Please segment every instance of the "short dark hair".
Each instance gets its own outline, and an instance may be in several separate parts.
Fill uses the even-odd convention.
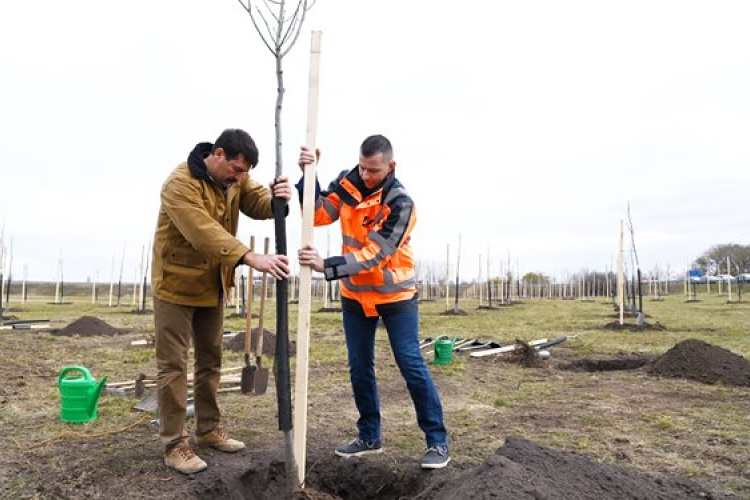
[[[239,129],[225,129],[217,139],[213,147],[212,154],[218,148],[222,148],[228,160],[232,160],[237,159],[240,154],[252,169],[257,165],[259,156],[257,147],[251,136],[243,130]]]
[[[382,135],[371,135],[365,139],[361,146],[360,151],[363,157],[368,158],[382,152],[382,162],[387,163],[393,159],[393,151],[391,143],[387,138]]]

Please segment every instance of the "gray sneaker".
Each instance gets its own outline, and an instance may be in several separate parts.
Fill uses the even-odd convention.
[[[335,452],[338,456],[347,457],[357,457],[370,454],[382,453],[383,449],[380,441],[364,441],[359,438],[356,438],[350,442],[336,448]]]
[[[441,445],[436,445],[429,448],[422,459],[421,466],[424,469],[437,469],[446,467],[450,461],[449,451],[447,445],[443,444]]]

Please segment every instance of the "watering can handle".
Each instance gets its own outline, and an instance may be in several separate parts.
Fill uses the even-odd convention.
[[[442,335],[438,337],[435,340],[436,343],[444,339],[446,340],[450,340],[450,339],[448,335]]]
[[[84,367],[78,366],[70,366],[63,368],[60,373],[58,379],[58,385],[60,384],[66,374],[73,371],[77,371],[81,372],[86,380],[92,379],[91,375],[88,369]]]

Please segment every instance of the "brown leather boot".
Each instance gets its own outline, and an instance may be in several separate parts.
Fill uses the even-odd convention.
[[[207,468],[207,463],[195,454],[188,444],[180,444],[168,452],[164,458],[164,462],[166,466],[187,475],[199,472]]]
[[[202,446],[209,446],[223,452],[232,453],[239,451],[245,448],[245,444],[243,442],[236,440],[230,438],[227,430],[223,426],[218,426],[217,428],[210,432],[201,436],[196,436],[196,442]]]

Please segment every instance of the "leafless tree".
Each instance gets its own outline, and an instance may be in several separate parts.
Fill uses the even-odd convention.
[[[279,178],[283,173],[281,113],[285,89],[283,75],[283,58],[296,43],[307,13],[316,0],[297,0],[295,8],[290,8],[285,0],[238,0],[250,17],[257,32],[265,45],[276,59],[277,95],[275,111],[275,148],[276,162],[275,179]],[[297,464],[294,456],[292,430],[290,362],[288,355],[289,339],[288,316],[288,278],[277,282],[276,356],[274,365],[280,428],[283,432],[287,479],[292,487],[298,475]],[[287,255],[285,209],[283,200],[274,197],[274,211],[276,254]]]

